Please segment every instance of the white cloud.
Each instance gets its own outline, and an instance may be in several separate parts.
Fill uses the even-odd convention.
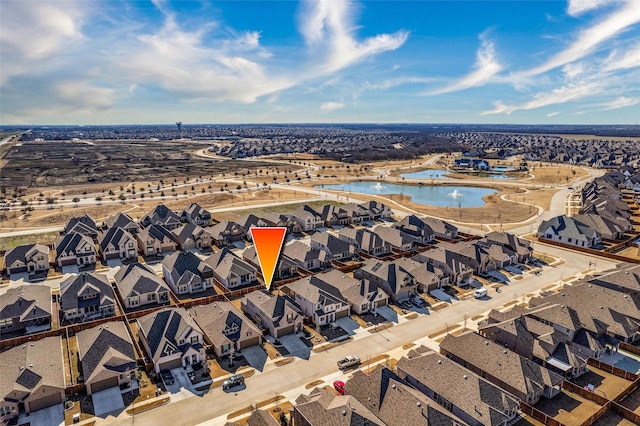
[[[344,103],[336,102],[325,102],[320,105],[320,109],[323,111],[333,111],[341,109],[345,107]]]
[[[576,39],[565,49],[557,53],[544,63],[529,70],[515,74],[514,77],[530,76],[544,73],[580,59],[594,52],[602,43],[619,34],[629,27],[640,22],[640,9],[636,0],[627,0],[623,6],[612,13],[605,19],[594,25],[585,29],[579,33]]]
[[[88,81],[66,80],[55,84],[53,90],[57,97],[65,102],[65,106],[80,109],[97,109],[99,110],[111,107],[113,103],[114,90],[109,88],[99,87],[94,86]]]
[[[319,50],[324,57],[321,69],[326,72],[335,72],[367,57],[383,52],[398,49],[407,41],[408,33],[402,30],[392,34],[381,34],[359,41],[355,39],[355,27],[352,23],[354,16],[354,6],[352,2],[345,0],[306,0],[300,18],[300,30],[308,46],[315,50]]]
[[[491,81],[502,69],[502,67],[496,58],[494,43],[488,37],[486,32],[479,36],[481,43],[476,55],[476,61],[473,71],[456,81],[442,88],[427,93],[427,95],[433,95],[454,92],[485,84]]]
[[[603,69],[609,71],[625,69],[640,67],[640,43],[636,43],[627,50],[621,53],[618,51],[613,51],[605,61]]]
[[[556,116],[560,114],[560,112],[556,111],[554,112],[549,113],[548,112],[547,117],[552,117]]]
[[[610,5],[616,1],[614,0],[569,0],[568,2],[567,13],[572,16],[576,17],[588,11],[590,11],[606,6]]]
[[[612,110],[632,106],[640,103],[640,97],[636,97],[630,98],[622,96],[611,101],[603,103],[602,106],[603,107],[602,111]]]

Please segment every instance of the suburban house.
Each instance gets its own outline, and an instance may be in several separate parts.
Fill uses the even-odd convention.
[[[567,335],[555,330],[553,326],[541,322],[531,317],[524,315],[496,323],[487,323],[479,326],[479,334],[505,347],[530,360],[534,361],[567,378],[576,377],[586,372],[587,357],[579,352],[579,348],[572,347]]]
[[[62,239],[56,246],[56,262],[60,267],[72,265],[85,266],[96,264],[96,247],[91,237],[76,232],[72,232],[64,235]]]
[[[280,280],[290,278],[298,275],[298,266],[296,262],[283,255],[279,257],[273,277],[274,280]],[[255,246],[251,246],[243,251],[242,258],[257,269],[261,267],[260,266],[255,248]]]
[[[318,329],[322,326],[329,325],[337,319],[350,316],[350,305],[341,295],[334,291],[323,281],[322,274],[317,274],[303,278],[292,283],[287,284],[282,288],[285,293],[291,296],[301,309],[305,316],[311,319]]]
[[[286,335],[302,331],[304,316],[299,306],[287,295],[275,295],[264,289],[260,289],[248,294],[242,299],[241,306],[242,311],[258,325],[266,329],[270,335],[276,338]]]
[[[445,277],[449,278],[449,282],[458,285],[464,284],[473,278],[474,269],[466,263],[467,259],[455,252],[438,247],[434,249],[424,251],[412,257],[411,259],[419,262],[428,264],[443,271]]]
[[[308,232],[324,226],[324,221],[320,214],[307,205],[299,207],[291,213],[291,215],[295,221],[299,224],[303,231]]]
[[[91,395],[96,392],[114,387],[125,386],[133,381],[137,380],[137,363],[133,345],[124,321],[113,321],[88,329],[82,330],[76,334],[77,342],[77,355],[79,359],[83,378],[86,386],[87,394]]]
[[[414,215],[404,217],[401,221],[395,223],[393,226],[407,234],[412,236],[422,243],[429,243],[435,240],[435,233],[427,223],[423,220]]]
[[[522,263],[531,257],[533,252],[533,248],[531,242],[522,238],[517,237],[516,235],[504,232],[494,232],[487,233],[483,239],[484,241],[504,247],[505,247],[517,254],[517,262]]]
[[[121,228],[134,235],[140,231],[140,225],[133,220],[128,214],[121,212],[108,217],[104,222],[104,226],[107,228]]]
[[[417,238],[399,229],[385,226],[379,226],[375,228],[374,233],[380,237],[384,242],[389,244],[393,250],[408,251],[412,250],[417,242],[419,242]]]
[[[189,312],[195,321],[203,331],[207,343],[211,346],[210,350],[219,358],[240,352],[242,350],[262,343],[262,332],[239,310],[231,302],[220,301],[205,305],[200,305],[190,308]]]
[[[163,304],[169,302],[169,286],[149,268],[137,262],[121,267],[115,275],[115,279],[116,287],[123,300],[125,308],[131,309],[146,305]]]
[[[52,319],[52,304],[51,287],[44,285],[24,285],[14,288],[9,288],[5,293],[0,295],[0,334],[5,339],[7,333],[13,333],[30,334],[51,329]]]
[[[100,318],[114,316],[116,304],[113,289],[106,275],[95,273],[83,272],[77,275],[69,277],[60,284],[60,294],[59,303],[61,315],[65,321],[72,322],[76,321],[85,322]]]
[[[340,208],[350,217],[351,223],[355,224],[359,224],[363,222],[371,220],[370,211],[361,205],[354,203],[349,203],[344,205]]]
[[[318,232],[311,235],[310,244],[311,248],[326,251],[330,259],[339,261],[350,260],[355,254],[355,246],[354,246],[346,241],[342,240],[327,232]]]
[[[349,395],[337,395],[333,392],[325,388],[318,387],[313,389],[309,395],[300,395],[295,401],[291,414],[292,424],[296,426],[352,425],[385,426],[384,422],[378,418],[353,397]]]
[[[440,352],[470,370],[496,385],[528,404],[535,405],[541,397],[552,398],[562,392],[563,377],[532,361],[472,331],[455,336],[448,334],[440,344]]]
[[[518,399],[497,385],[465,368],[457,363],[441,355],[422,347],[417,350],[412,350],[407,357],[401,358],[397,365],[397,374],[414,387],[449,411],[468,425],[477,426],[506,426],[516,418],[519,408],[519,403]]]
[[[206,361],[206,356],[204,346],[203,332],[198,325],[184,308],[165,308],[137,319],[138,329],[138,336],[147,354],[153,362],[156,373],[181,367],[186,369],[195,364]]]
[[[41,244],[30,244],[15,247],[6,252],[4,258],[4,262],[8,275],[27,272],[30,276],[40,272],[45,273],[49,270],[49,248]]]
[[[271,226],[280,227],[286,227],[288,233],[302,233],[302,228],[298,222],[290,215],[286,215],[274,212],[273,213],[269,213],[263,216],[262,219]]]
[[[359,205],[364,208],[369,213],[369,217],[373,220],[386,220],[391,218],[392,212],[391,208],[384,204],[374,200],[368,201]]]
[[[535,297],[530,300],[529,306],[542,308],[549,304],[558,306],[553,313],[541,310],[536,316],[552,324],[556,324],[558,320],[566,315],[570,315],[569,319],[579,328],[583,328],[589,331],[590,335],[605,345],[617,346],[618,342],[632,343],[639,339],[638,324],[640,324],[640,296],[636,293],[627,294],[616,291],[612,291],[605,287],[586,283],[582,283],[569,287],[565,287],[561,291],[545,297]],[[565,332],[572,327],[556,327],[561,331]],[[558,310],[567,312],[562,317]],[[574,341],[573,336],[569,334],[570,339]]]
[[[174,239],[179,245],[182,250],[199,249],[205,248],[210,249],[213,244],[213,236],[208,230],[198,225],[188,223],[171,231],[174,237]]]
[[[538,230],[538,237],[560,242],[581,247],[585,247],[590,248],[595,246],[601,244],[601,235],[595,230],[583,223],[565,215],[562,215],[542,222]]]
[[[455,226],[450,224],[444,220],[432,217],[427,216],[422,218],[422,221],[433,230],[435,237],[440,238],[454,240],[458,238],[458,230]]]
[[[175,251],[177,247],[174,238],[174,236],[169,229],[159,225],[151,225],[141,230],[135,237],[140,250],[145,256],[166,253]]]
[[[301,241],[297,240],[284,245],[282,252],[282,254],[292,260],[297,264],[299,269],[313,270],[317,270],[330,267],[332,258],[328,251],[313,248]]]
[[[248,241],[252,240],[250,229],[253,227],[267,227],[271,226],[269,222],[252,214],[241,217],[235,222],[242,227]]]
[[[206,263],[193,253],[180,251],[173,253],[162,260],[162,267],[163,275],[165,280],[176,294],[188,294],[200,292],[213,287],[213,268]]]
[[[200,226],[207,226],[211,224],[212,217],[210,212],[202,208],[199,204],[195,203],[191,203],[189,207],[181,212],[180,218],[182,222],[187,222],[190,224]]]
[[[91,217],[87,215],[77,217],[73,217],[66,222],[64,229],[64,234],[74,233],[78,233],[92,237],[96,237],[98,234],[97,227],[95,221]]]
[[[240,241],[246,237],[244,229],[237,223],[225,220],[207,229],[212,236],[213,241],[217,246],[222,247],[229,245],[237,241]]]
[[[323,206],[321,211],[319,213],[321,217],[324,222],[324,226],[328,227],[349,225],[351,222],[351,217],[347,211],[340,206],[332,205],[333,204],[328,204]]]
[[[615,268],[588,280],[588,283],[612,289],[613,290],[626,293],[640,293],[640,265],[636,264],[625,263]]]
[[[224,247],[222,250],[207,257],[204,262],[213,269],[213,274],[214,278],[221,282],[227,289],[232,289],[243,286],[253,285],[257,285],[256,278],[257,270],[247,262],[241,259],[228,249]]]
[[[252,412],[250,416],[246,418],[246,426],[276,426],[281,426],[281,423],[274,418],[268,410],[257,409]],[[228,422],[223,426],[245,426],[241,424],[234,422]]]
[[[379,364],[374,370],[366,373],[360,370],[353,371],[353,377],[346,382],[346,394],[353,397],[371,412],[383,421],[387,425],[410,426],[424,424],[432,425],[445,425],[449,426],[464,425],[463,421],[409,384],[406,380],[401,378],[391,370]]]
[[[61,336],[52,336],[7,349],[0,353],[0,363],[3,367],[0,376],[0,420],[5,424],[18,417],[21,412],[29,414],[42,409],[65,403],[65,379]]]
[[[419,286],[416,271],[425,269],[423,265],[405,258],[389,261],[384,261],[376,259],[367,259],[361,268],[354,271],[354,277],[371,285],[378,287],[384,291],[394,302],[408,298],[412,294],[417,293]]]
[[[611,240],[620,239],[624,239],[626,231],[633,230],[633,225],[630,230],[629,227],[623,225],[602,215],[593,213],[587,213],[583,214],[576,214],[571,216],[574,220],[586,225],[600,234],[602,238]]]
[[[109,228],[106,232],[101,234],[99,239],[100,250],[103,260],[117,259],[126,260],[137,259],[138,255],[138,245],[135,237],[127,231],[121,228]]]
[[[145,216],[141,219],[140,224],[145,227],[152,225],[158,225],[170,230],[174,229],[181,225],[181,217],[164,205],[160,204],[155,207]]]
[[[319,286],[324,290],[346,301],[350,304],[352,311],[358,314],[363,314],[372,311],[381,306],[387,305],[389,296],[378,286],[370,282],[353,278],[345,274],[338,270],[333,270],[328,272],[318,275],[319,280],[314,281],[315,285]]]
[[[493,258],[486,249],[486,245],[481,242],[460,242],[456,243],[446,242],[440,242],[438,248],[455,254],[460,260],[473,269],[476,274],[483,274],[496,269],[496,264]],[[505,259],[499,258],[501,260]]]
[[[367,229],[360,229],[342,228],[338,234],[338,238],[347,242],[355,246],[358,253],[363,252],[368,255],[373,256],[383,256],[391,253],[391,245],[375,233]]]

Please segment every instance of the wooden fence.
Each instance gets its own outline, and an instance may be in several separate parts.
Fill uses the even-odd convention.
[[[546,425],[551,426],[567,426],[550,416],[545,413],[522,401],[520,401],[519,405],[521,411]]]
[[[606,252],[584,247],[579,247],[569,244],[551,240],[542,237],[538,237],[538,241],[542,243],[552,245],[579,252],[611,259],[618,261],[625,262],[636,263],[640,264],[640,259],[636,258],[628,257]]]
[[[622,349],[629,352],[634,354],[640,356],[640,348],[636,346],[623,342],[622,341],[619,345],[620,349]]]
[[[604,405],[608,403],[609,399],[603,396],[579,386],[569,381],[564,381],[563,388],[571,392],[579,395],[585,399],[592,401],[599,405]]]
[[[625,379],[631,381],[636,381],[639,376],[635,374],[631,373],[619,368],[594,358],[589,358],[587,361],[588,365],[590,365],[609,373]]]

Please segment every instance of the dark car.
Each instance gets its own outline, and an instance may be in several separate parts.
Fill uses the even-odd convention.
[[[425,302],[422,298],[415,296],[410,299],[412,304],[417,307],[421,307],[425,306],[426,303]]]
[[[175,383],[174,377],[172,375],[170,371],[166,370],[161,373],[162,379],[166,386],[167,385],[171,385]]]
[[[230,377],[222,383],[222,388],[225,390],[244,384],[244,378],[241,374],[237,374]]]

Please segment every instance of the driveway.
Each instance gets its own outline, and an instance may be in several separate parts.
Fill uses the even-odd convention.
[[[279,340],[289,354],[303,359],[309,359],[311,351],[311,347],[304,342],[302,337],[299,337],[295,334],[289,334],[291,335],[280,336]]]
[[[22,421],[22,415],[18,422],[20,424],[27,423],[33,426],[61,426],[65,424],[64,417],[64,404],[58,404],[53,406],[33,412],[31,413],[29,417],[24,417],[25,421]]]
[[[361,327],[356,323],[356,322],[349,317],[342,317],[344,318],[337,319],[335,322],[339,327],[346,331],[349,335],[353,335],[356,334],[356,330]]]
[[[488,271],[486,274],[489,276],[494,278],[500,282],[506,283],[510,281],[508,277],[505,275],[495,270],[491,270],[493,271]]]
[[[397,312],[393,310],[393,309],[386,305],[375,308],[377,313],[382,316],[387,320],[391,322],[398,323],[398,316]]]
[[[502,268],[502,269],[513,274],[520,275],[522,275],[522,271],[515,266],[509,265],[507,265]]]
[[[248,348],[242,349],[241,353],[252,368],[262,371],[266,362],[268,358],[267,354],[263,348],[259,344]]]
[[[448,303],[452,303],[452,299],[451,296],[442,290],[438,289],[434,289],[429,292],[429,293],[432,297],[437,298],[437,299]]]
[[[101,417],[114,412],[124,410],[124,404],[119,387],[115,386],[92,394],[92,398],[95,415]]]
[[[180,388],[186,389],[194,394],[197,394],[194,387],[189,378],[186,371],[182,367],[178,367],[171,370],[171,372],[175,380],[174,386],[176,385]]]
[[[109,268],[114,268],[122,266],[123,264],[121,259],[117,258],[118,259],[110,259],[106,261],[106,265],[107,264]]]

